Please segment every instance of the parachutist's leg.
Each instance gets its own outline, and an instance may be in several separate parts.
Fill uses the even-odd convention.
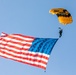
[[[59,38],[62,36],[60,33]]]
[[[59,32],[59,39],[62,35],[62,29],[60,29]]]
[[[60,30],[59,33],[59,39],[62,35],[62,30]]]

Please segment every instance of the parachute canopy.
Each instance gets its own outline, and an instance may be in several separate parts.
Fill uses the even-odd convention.
[[[64,25],[66,25],[72,23],[73,20],[71,15],[66,9],[62,8],[54,8],[50,10],[49,13],[54,14],[52,15],[56,14],[60,23]]]

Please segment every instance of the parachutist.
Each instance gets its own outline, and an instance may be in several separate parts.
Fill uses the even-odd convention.
[[[59,39],[62,35],[63,31],[59,26]]]

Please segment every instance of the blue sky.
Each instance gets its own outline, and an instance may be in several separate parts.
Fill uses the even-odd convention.
[[[58,38],[59,34],[58,33],[58,28],[59,26],[63,28],[63,35],[58,41],[53,49],[53,50],[50,56],[49,63],[48,61],[46,72],[42,69],[25,64],[24,64],[14,61],[0,57],[0,75],[76,75],[76,24],[75,26],[76,20],[75,22],[76,16],[76,10],[75,4],[76,6],[76,1],[74,0],[70,0],[69,2],[65,0],[0,0],[0,33],[3,32],[5,32],[9,34],[14,33],[20,33],[26,35],[37,37],[52,38]],[[49,14],[49,10],[53,8],[66,8],[71,14],[73,18],[73,23],[66,26],[64,26],[59,23],[57,18],[56,15]]]

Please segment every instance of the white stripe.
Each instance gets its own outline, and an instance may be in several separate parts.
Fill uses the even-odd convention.
[[[2,40],[0,42],[1,44],[5,44],[8,43]]]
[[[28,48],[29,50],[30,46],[28,46],[24,45],[23,48]]]
[[[8,41],[12,40],[11,39],[11,38],[6,37],[2,38]]]
[[[30,44],[29,40],[28,42],[25,40],[24,41],[12,38],[4,37],[6,38],[2,38],[8,41],[18,42],[21,43],[25,44],[25,43],[29,43]],[[32,39],[31,41],[33,41]],[[2,41],[3,41],[3,40],[2,39]]]
[[[7,34],[3,32],[2,31],[1,36],[6,36]]]
[[[17,52],[23,51],[21,52],[25,53],[29,53],[42,55],[42,53],[44,57],[45,56],[49,58],[49,55],[43,53],[35,52],[28,51],[24,50],[19,50],[11,47],[0,45],[0,46],[4,48],[5,47],[9,49],[11,49]],[[25,48],[29,49],[31,47],[22,47]]]
[[[13,52],[2,49],[1,50],[7,53],[11,54],[15,56],[19,56],[23,58],[29,58],[33,59],[42,60],[45,62],[49,62],[48,61],[47,59],[38,57],[39,56],[35,57],[33,56],[20,54],[14,53]],[[39,55],[38,52],[37,54]],[[43,53],[42,55],[44,56]],[[31,52],[30,54],[32,54]],[[28,52],[29,54],[29,51]],[[46,57],[47,57],[47,56],[46,55]]]
[[[7,45],[9,45],[21,48],[24,46],[22,45],[21,45],[14,43],[8,42]]]
[[[14,46],[19,48],[23,48],[21,47],[25,48],[29,48],[31,47],[26,45],[27,43],[25,45],[21,45],[14,43],[8,42],[4,42],[3,40],[2,44],[6,44],[6,46],[11,45],[9,46]],[[31,42],[30,45],[32,44]],[[1,43],[0,45],[1,47]]]
[[[13,47],[10,47],[6,46],[4,47],[10,50],[10,51],[21,52],[22,50],[21,49],[19,50]],[[27,50],[29,49],[28,47]]]
[[[4,48],[5,47],[5,48],[10,49],[16,52],[20,52],[27,53],[35,55],[35,54],[42,55],[49,58],[49,55],[45,54],[46,53],[34,52],[23,50],[19,50],[11,47],[5,46],[7,47],[4,46],[2,45],[0,46]],[[27,49],[28,49],[28,48],[27,47]]]
[[[29,38],[25,36],[26,37],[23,37],[19,35],[12,35],[14,34],[10,35],[10,36],[18,38],[25,40],[33,40],[33,38]]]
[[[16,47],[10,47],[6,45],[7,46],[1,45],[0,44],[0,48],[6,48],[10,50],[12,50],[18,52],[23,51],[21,49],[27,49],[27,50],[31,47],[29,46],[22,47],[19,49],[14,48]],[[26,50],[24,50],[24,51],[25,51]]]
[[[18,40],[11,39],[9,42],[6,42],[2,40],[2,41],[0,41],[0,43],[5,44],[10,42],[11,43],[11,40],[12,42],[18,42],[22,44],[29,44],[30,45],[32,44],[32,42],[26,42],[26,41],[18,41]],[[14,43],[15,45],[16,43]],[[13,43],[12,44],[13,44]]]
[[[4,45],[0,45],[0,49],[6,47]]]
[[[21,52],[22,51],[21,48],[19,49],[14,48],[16,47],[12,47],[1,45],[0,44],[0,48],[6,48],[10,50],[11,52],[11,50],[17,52]],[[27,51],[30,47],[26,47]],[[23,46],[22,49],[24,49]],[[25,51],[26,50],[23,51],[24,53]]]
[[[36,54],[42,55],[49,58],[49,55],[48,55],[44,53],[37,52],[33,52],[29,51],[29,53]],[[26,53],[28,52],[27,50]]]
[[[15,56],[15,58],[12,56],[7,55],[2,53],[0,53],[1,56],[4,56],[8,58],[20,61],[27,63],[25,62],[29,63],[39,65],[46,67],[46,64],[44,64],[40,62],[33,62],[29,60],[24,60],[20,58],[16,58]]]

